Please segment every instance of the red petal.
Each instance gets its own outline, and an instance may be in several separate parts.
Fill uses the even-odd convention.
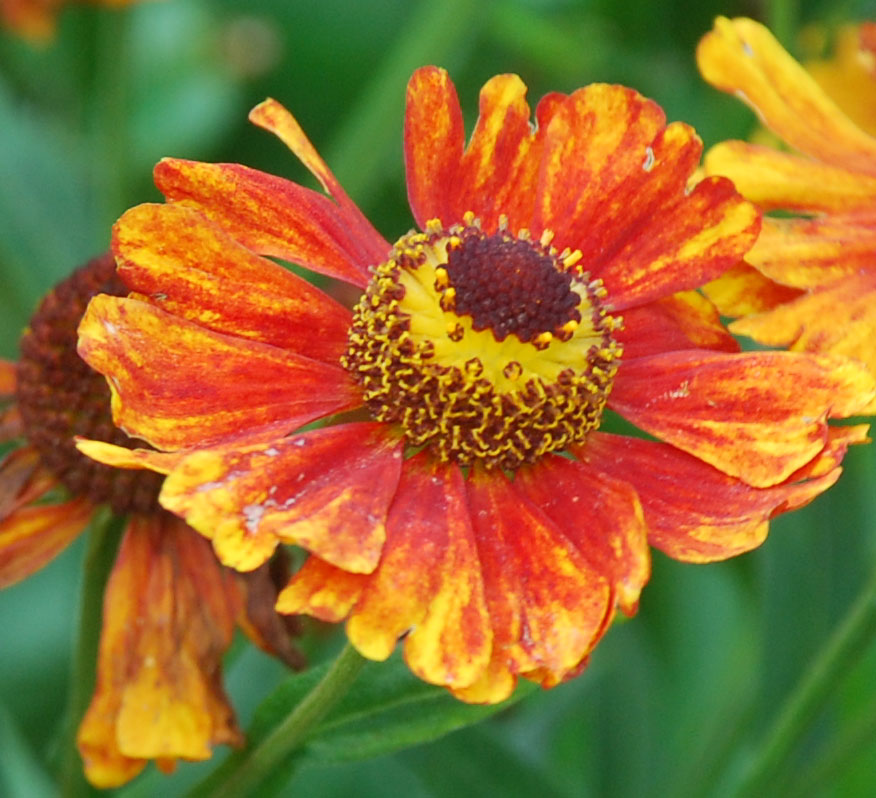
[[[16,389],[17,377],[17,365],[15,362],[0,358],[0,398],[11,398],[14,394]]]
[[[113,250],[119,262],[119,274],[130,289],[147,295],[159,308],[216,331],[263,342],[335,364],[344,352],[351,313],[324,293],[288,270],[247,250],[196,210],[180,205],[139,205],[125,213],[113,228]]]
[[[243,742],[221,684],[221,659],[230,642],[239,598],[230,574],[219,567],[206,541],[170,515],[131,519],[106,590],[95,694],[76,737],[89,781],[101,788],[117,786],[134,777],[149,759],[208,759],[212,744]]]
[[[346,626],[351,641],[366,657],[383,660],[390,655],[399,637],[412,629],[405,642],[405,657],[412,671],[425,681],[453,687],[469,686],[479,678],[489,662],[492,636],[485,603],[478,556],[471,527],[463,480],[458,467],[431,462],[429,455],[422,454],[405,462],[402,477],[387,523],[387,542],[379,566],[367,582]]]
[[[315,556],[310,556],[302,567],[291,579],[289,583],[279,594],[276,606],[277,611],[286,614],[307,614],[326,622],[339,622],[345,619],[358,599],[364,586],[370,578],[368,574],[350,573],[329,564]]]
[[[205,445],[246,434],[268,440],[323,416],[354,407],[360,400],[345,370],[255,341],[248,341],[213,332],[140,301],[99,295],[92,300],[80,327],[79,353],[95,370],[108,375],[113,395],[114,420],[127,432],[165,450]]]
[[[165,158],[154,168],[155,183],[170,201],[180,201],[199,210],[244,246],[260,254],[275,256],[364,288],[369,279],[368,268],[376,262],[370,252],[374,241],[360,239],[356,228],[342,211],[327,197],[286,180],[236,164],[211,164]],[[385,253],[391,249],[387,243]]]
[[[266,561],[280,541],[302,546],[332,564],[353,572],[370,572],[376,567],[385,539],[385,519],[398,482],[401,463],[401,443],[385,436],[383,424],[358,423],[322,428],[265,444],[233,449],[205,449],[186,456],[167,478],[160,497],[161,503],[211,540],[222,563],[240,570],[252,570]]]
[[[624,477],[613,476],[602,471],[598,462],[596,467],[551,455],[532,467],[520,469],[515,476],[514,488],[537,506],[574,545],[586,561],[609,581],[621,607],[629,615],[636,609],[641,591],[650,576],[650,557],[647,544],[647,531],[638,497]]]
[[[451,203],[448,187],[453,185],[462,158],[464,133],[462,115],[455,89],[446,72],[435,67],[422,67],[414,73],[408,84],[404,135],[408,198],[414,217],[422,229],[431,218],[439,218],[445,226],[460,221]]]
[[[768,487],[784,480],[820,452],[826,441],[826,418],[855,414],[873,397],[873,379],[862,365],[840,358],[780,352],[716,353],[701,350],[669,353],[623,362],[609,398],[609,405],[640,428],[757,487]]]

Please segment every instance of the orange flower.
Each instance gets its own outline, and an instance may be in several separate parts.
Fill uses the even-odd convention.
[[[826,418],[854,412],[873,395],[873,381],[861,367],[841,359],[771,352],[740,354],[710,303],[694,290],[739,260],[757,237],[760,214],[722,178],[709,178],[687,190],[702,149],[694,131],[682,123],[667,124],[659,106],[623,86],[595,85],[540,101],[533,128],[522,82],[514,75],[495,76],[482,89],[480,115],[467,147],[458,99],[445,71],[429,67],[417,70],[408,87],[405,141],[409,199],[420,229],[389,245],[362,216],[288,112],[271,99],[253,110],[251,120],[279,136],[314,174],[330,197],[244,166],[163,160],[154,175],[169,203],[141,205],[127,212],[114,229],[114,252],[131,297],[95,297],[80,327],[80,352],[112,385],[116,423],[164,452],[132,451],[83,441],[83,451],[120,467],[147,467],[168,474],[159,500],[211,539],[221,562],[242,570],[257,567],[282,543],[302,545],[312,554],[279,597],[278,610],[346,622],[347,635],[364,657],[386,659],[402,635],[407,663],[416,674],[468,701],[497,702],[510,694],[519,675],[550,686],[578,672],[619,608],[632,615],[649,574],[649,541],[675,557],[701,563],[755,548],[765,537],[769,517],[808,501],[835,481],[846,445],[862,439],[864,428],[828,428]],[[278,257],[365,290],[353,312],[265,256]],[[606,405],[664,443],[602,431]]]
[[[762,234],[746,258],[761,274],[741,268],[706,289],[726,315],[745,316],[731,325],[731,330],[771,346],[782,346],[797,351],[839,354],[855,358],[876,369],[876,139],[856,126],[761,25],[750,20],[718,18],[714,30],[702,39],[696,54],[703,77],[721,90],[735,93],[756,111],[764,123],[796,152],[781,151],[740,141],[723,142],[710,150],[705,159],[706,174],[730,176],[743,194],[766,210],[793,211],[792,218],[765,218]],[[876,25],[861,25],[862,50],[873,60]],[[869,103],[876,101],[876,73],[870,72]],[[864,411],[876,412],[876,399]]]
[[[161,478],[152,473],[119,471],[92,461],[77,452],[71,437],[76,432],[127,446],[127,438],[111,425],[107,384],[76,355],[76,327],[88,301],[96,292],[121,290],[110,255],[92,261],[56,287],[40,305],[22,339],[19,364],[0,360],[0,398],[5,406],[0,417],[0,442],[23,439],[0,463],[0,588],[32,574],[56,555],[86,527],[100,505],[106,505],[129,518],[104,598],[103,628],[98,658],[96,691],[77,735],[88,779],[100,788],[119,785],[134,777],[151,758],[169,770],[177,758],[200,760],[210,757],[210,745],[221,743],[239,744],[243,741],[221,683],[221,657],[230,644],[236,619],[265,647],[293,662],[297,660],[279,616],[271,609],[277,593],[265,568],[241,581],[240,575],[219,565],[206,540],[156,503]]]
[[[99,4],[112,7],[122,7],[137,0],[0,0],[0,23],[21,36],[36,41],[46,41],[54,35],[57,15],[63,6],[70,2]]]

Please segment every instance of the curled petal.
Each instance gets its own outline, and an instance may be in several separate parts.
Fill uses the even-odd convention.
[[[782,352],[717,353],[703,351],[675,352],[625,362],[619,370],[608,405],[642,429],[686,451],[730,475],[758,488],[780,483],[822,451],[826,440],[826,418],[858,414],[874,397],[873,376],[859,363],[842,358]]]
[[[345,571],[311,555],[299,571],[294,574],[289,583],[278,595],[276,607],[278,612],[289,614],[307,614],[326,622],[339,622],[345,619],[357,601],[370,575]]]
[[[280,541],[302,546],[330,563],[353,572],[371,572],[377,564],[385,538],[385,519],[398,481],[401,464],[401,443],[386,436],[380,424],[356,423],[318,429],[288,438],[242,448],[203,449],[187,455],[166,479],[159,499],[163,506],[182,517],[212,542],[219,558],[226,565],[244,571],[255,569],[269,558]]]
[[[154,169],[155,183],[168,200],[180,202],[197,209],[217,224],[241,244],[257,253],[282,258],[317,272],[364,287],[369,280],[368,267],[374,263],[374,258],[358,238],[346,215],[327,197],[284,179],[236,164],[212,164],[164,158]],[[387,243],[383,256],[391,249]]]
[[[714,468],[668,444],[595,432],[578,451],[579,456],[616,478],[622,478],[633,486],[642,502],[650,543],[676,559],[692,562],[707,562],[735,556],[759,546],[767,536],[769,518],[806,503],[834,483],[841,472],[836,466],[843,456],[835,445],[830,445],[830,466],[815,478],[805,479],[798,473],[786,482],[769,488],[755,488]]]
[[[782,47],[763,25],[746,18],[728,19],[719,16],[712,31],[702,38],[697,49],[697,62],[704,78],[719,89],[736,94],[758,113],[765,124],[792,147],[827,163],[865,174],[876,175],[876,141],[857,127],[822,90],[809,74]]]
[[[113,250],[119,264],[119,274],[131,290],[148,296],[150,301],[162,309],[216,331],[266,343],[331,363],[337,363],[345,347],[350,313],[320,290],[288,270],[246,249],[195,209],[175,204],[144,204],[127,211],[116,224],[113,231]]]
[[[139,772],[148,760],[208,759],[212,745],[220,743],[243,743],[221,683],[221,657],[230,644],[238,596],[230,575],[217,564],[206,541],[170,515],[131,518],[106,589],[95,693],[78,733],[77,740],[89,781],[102,788],[123,784]]]
[[[864,274],[844,279],[825,287],[813,291],[768,312],[739,319],[730,326],[734,332],[750,337],[765,345],[787,347],[796,352],[829,353],[854,358],[866,364],[876,375],[876,274]],[[876,398],[863,406],[858,412],[868,414],[876,412]]]
[[[705,172],[710,175],[722,175],[731,179],[742,194],[765,210],[781,208],[809,211],[843,212],[870,207],[876,202],[876,177],[840,167],[814,161],[808,158],[741,141],[725,141],[708,150],[704,162]]]
[[[247,341],[213,332],[140,301],[100,295],[92,300],[80,326],[79,354],[96,370],[109,375],[115,423],[129,434],[164,449],[182,448],[234,437],[244,430],[251,436],[270,439],[323,416],[356,406],[360,400],[342,367],[333,366],[255,341]]]
[[[761,272],[745,263],[741,263],[730,269],[717,279],[703,286],[702,290],[722,315],[733,317],[743,316],[768,310],[796,298],[802,294],[800,290],[776,283],[764,276]]]
[[[490,658],[492,636],[484,596],[481,571],[473,535],[461,472],[456,465],[443,466],[422,455],[405,462],[401,481],[387,521],[387,541],[379,566],[368,580],[348,622],[347,631],[352,643],[367,657],[381,660],[389,656],[402,633],[410,632],[405,641],[405,657],[412,671],[426,681],[451,687],[466,687],[480,678]]]
[[[21,507],[0,520],[0,588],[8,586],[29,576],[44,566],[68,546],[88,524],[94,512],[94,506],[83,498],[55,505],[37,505]]]

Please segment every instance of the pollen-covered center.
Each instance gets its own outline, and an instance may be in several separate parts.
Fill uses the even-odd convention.
[[[107,502],[118,515],[129,512],[149,513],[162,512],[156,500],[164,477],[145,471],[121,470],[100,464],[86,457],[75,448],[73,436],[77,435],[129,447],[139,444],[113,425],[110,408],[110,392],[104,378],[88,366],[76,353],[77,328],[90,298],[98,293],[126,294],[127,290],[115,274],[115,263],[110,255],[93,260],[76,271],[47,295],[33,316],[21,340],[21,353],[18,365],[16,399],[28,441],[38,450],[44,464],[75,496],[83,496],[97,504]]]
[[[409,446],[429,446],[440,459],[468,466],[478,463],[510,470],[583,440],[599,424],[622,350],[611,334],[621,323],[603,310],[604,287],[577,266],[582,253],[552,248],[550,232],[533,241],[525,229],[512,236],[504,221],[496,233],[487,235],[470,213],[463,223],[445,229],[437,221],[429,222],[424,233],[411,233],[397,242],[388,260],[376,267],[372,280],[354,312],[347,351],[342,362],[362,388],[366,406],[377,420],[400,425]]]

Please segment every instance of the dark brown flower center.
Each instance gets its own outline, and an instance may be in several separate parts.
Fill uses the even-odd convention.
[[[96,504],[107,503],[116,514],[160,512],[157,497],[164,477],[151,472],[118,469],[97,463],[78,452],[72,440],[75,435],[133,448],[144,444],[129,437],[113,425],[110,409],[110,392],[104,378],[88,366],[76,353],[77,327],[91,297],[98,293],[125,296],[127,290],[116,275],[113,258],[108,254],[87,263],[58,285],[41,302],[21,340],[16,398],[27,439],[39,451],[44,463],[72,494],[85,497]]]

